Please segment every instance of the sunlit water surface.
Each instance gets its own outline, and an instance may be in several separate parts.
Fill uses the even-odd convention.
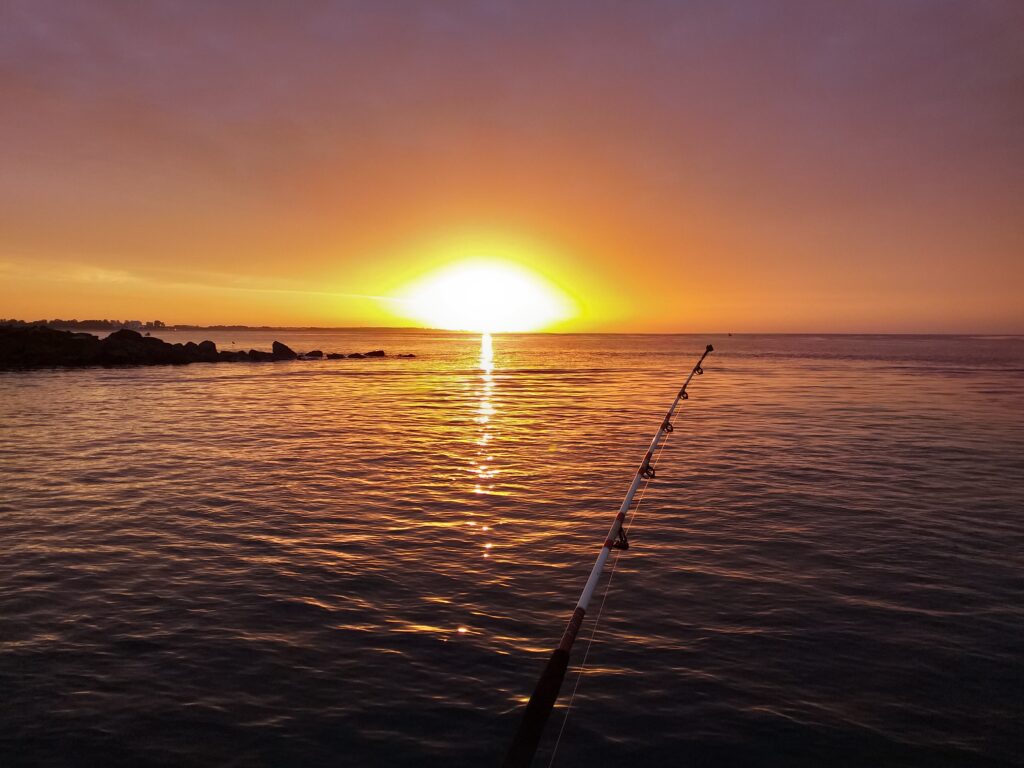
[[[0,766],[201,766],[486,765],[498,762],[547,654],[556,643],[632,474],[684,375],[709,340],[717,347],[691,390],[629,535],[633,548],[622,553],[554,765],[808,766],[1011,765],[1021,761],[1024,670],[1024,342],[1020,338],[689,336],[495,336],[490,350],[474,335],[362,330],[358,332],[231,332],[211,337],[223,348],[268,348],[275,336],[300,350],[413,352],[418,358],[0,373]],[[554,714],[537,764],[548,764],[565,706]],[[574,662],[582,660],[604,588],[579,636]]]

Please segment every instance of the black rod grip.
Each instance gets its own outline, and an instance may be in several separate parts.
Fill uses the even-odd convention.
[[[505,757],[502,768],[529,768],[544,730],[547,721],[558,695],[567,670],[569,659],[569,651],[558,648],[552,654],[548,661],[526,708],[515,737]]]
[[[569,654],[583,623],[583,617],[587,615],[587,610],[577,605],[554,652],[542,672],[521,720],[516,734],[502,764],[502,768],[529,768],[552,709],[558,699],[558,692],[562,687],[562,682],[565,678],[565,671],[569,666]]]

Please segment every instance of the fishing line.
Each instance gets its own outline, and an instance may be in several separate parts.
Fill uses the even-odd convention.
[[[585,670],[589,656],[610,590],[617,567],[618,561],[621,553],[617,551],[611,568],[604,592],[588,643],[577,676],[573,689],[566,707],[566,711],[553,748],[548,768],[552,768],[556,758],[561,739],[565,731],[574,700]],[[652,480],[648,478],[641,489],[638,499],[625,527],[626,534],[638,515],[647,490]],[[666,440],[659,448],[651,464],[655,469],[658,461],[667,444]]]
[[[648,482],[656,476],[655,465],[669,436],[675,430],[672,421],[681,402],[688,399],[687,388],[694,377],[703,374],[702,364],[714,347],[709,344],[689,373],[667,412],[637,470],[608,531],[572,614],[557,646],[550,656],[526,705],[516,733],[505,756],[503,768],[529,768],[539,745],[547,721],[557,700],[569,666],[571,651],[586,616],[588,607],[600,584],[602,573],[613,550],[629,550],[628,531],[637,507],[645,494]],[[605,586],[602,607],[609,593],[610,582]],[[590,643],[596,635],[596,621]],[[617,566],[617,553],[611,568]],[[639,491],[637,505],[633,503]]]

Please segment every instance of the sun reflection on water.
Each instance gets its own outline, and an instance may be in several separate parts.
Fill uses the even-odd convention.
[[[490,333],[483,333],[481,337],[479,364],[481,383],[476,421],[482,428],[477,444],[479,448],[474,466],[474,471],[477,477],[476,493],[493,493],[493,484],[489,483],[498,473],[490,464],[493,460],[493,455],[486,449],[492,438],[492,431],[491,419],[497,412],[493,402],[494,388],[495,390],[493,341]]]
[[[481,345],[479,366],[488,376],[493,370],[493,341],[490,333],[483,333],[481,337]]]
[[[493,339],[490,333],[481,334],[479,362],[481,384],[476,422],[481,425],[480,437],[477,442],[478,448],[474,470],[476,477],[475,494],[493,495],[495,491],[493,481],[499,472],[493,466],[494,457],[489,446],[492,439],[493,429],[492,418],[497,412],[493,402],[495,388]],[[489,559],[493,544],[485,541],[483,556]],[[490,526],[482,526],[482,531],[486,532],[490,531]]]

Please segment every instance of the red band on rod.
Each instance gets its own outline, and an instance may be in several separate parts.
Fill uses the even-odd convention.
[[[558,647],[561,650],[568,652],[571,648],[577,635],[585,615],[585,610],[577,606],[564,632]]]

